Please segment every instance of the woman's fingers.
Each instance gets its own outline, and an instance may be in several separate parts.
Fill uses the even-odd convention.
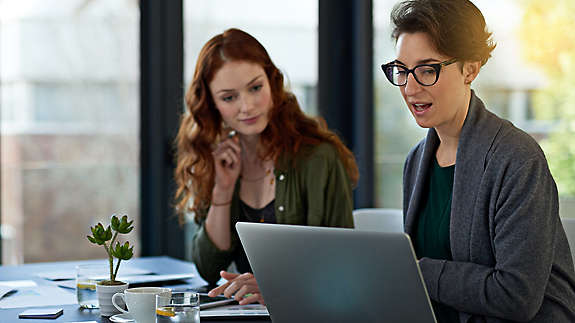
[[[217,164],[221,165],[228,168],[233,168],[235,164],[236,165],[238,164],[239,160],[239,155],[238,155],[230,149],[226,149],[222,149],[218,151],[214,152],[214,160],[215,158]]]
[[[236,273],[231,273],[224,270],[222,270],[221,272],[220,270],[220,275],[222,278],[227,280],[227,282],[213,289],[208,292],[208,296],[213,297],[217,296],[223,293],[224,290],[232,283],[233,279],[234,279],[241,275]]]
[[[255,293],[259,292],[253,285],[246,282],[244,282],[234,295],[234,299],[238,300],[236,301],[241,301],[245,298],[250,297]]]
[[[265,305],[264,301],[260,293],[253,293],[239,301],[239,303],[240,305],[244,305],[253,303],[258,302],[263,305]]]
[[[231,168],[239,163],[241,153],[241,149],[238,144],[233,141],[229,139],[219,144],[217,148],[213,151],[213,155],[217,162],[222,165]]]
[[[223,291],[232,283],[229,281],[213,289],[208,292],[208,296],[213,297],[215,297],[223,293]]]
[[[234,139],[228,139],[220,143],[216,149],[216,151],[219,149],[231,149],[235,154],[240,155],[241,153],[241,148],[236,138],[232,138]]]
[[[241,281],[238,281],[238,279],[234,279],[236,280],[231,281],[230,285],[223,291],[224,296],[228,298],[232,298],[235,294],[243,285]]]
[[[263,299],[259,291],[259,288],[253,274],[249,273],[240,274],[230,273],[225,271],[221,271],[220,274],[221,277],[228,280],[227,282],[211,290],[208,294],[211,298],[221,294],[228,298],[233,298],[237,300],[242,304],[249,304],[257,301],[263,304]]]
[[[226,140],[225,143],[226,144],[234,150],[236,154],[240,155],[241,153],[241,148],[239,144],[239,137],[236,136],[236,137]]]
[[[241,304],[248,304],[256,302],[264,303],[256,281],[252,273],[246,273],[239,276],[234,280],[233,287],[231,286],[228,288],[230,292],[234,292],[234,298]]]
[[[224,290],[224,296],[229,297],[233,297],[237,300],[241,300],[245,294],[255,292],[259,292],[257,285],[253,276],[251,273],[245,273],[235,277],[231,282],[229,286]]]
[[[232,168],[234,164],[234,162],[238,159],[236,158],[235,158],[234,154],[228,150],[226,150],[221,153],[221,157],[224,163],[223,165],[227,167]]]
[[[241,287],[235,292],[234,297],[235,300],[241,301],[246,294],[250,293],[249,286],[244,283],[241,284],[239,284],[237,285]]]
[[[265,305],[264,300],[260,292],[259,287],[254,277],[250,274],[247,279],[243,281],[243,285],[235,294],[234,298],[239,301],[240,305],[250,304],[256,302],[258,302]]]

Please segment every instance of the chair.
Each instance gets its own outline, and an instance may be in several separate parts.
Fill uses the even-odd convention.
[[[404,232],[403,221],[403,213],[401,209],[381,208],[366,208],[362,209],[357,209],[353,211],[354,224],[356,229],[366,231],[389,232]]]
[[[575,218],[561,218],[562,224],[568,240],[571,252],[572,257],[575,263]]]

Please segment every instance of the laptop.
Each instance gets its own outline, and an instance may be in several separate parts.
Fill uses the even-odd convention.
[[[392,322],[436,323],[433,312],[409,237],[403,233],[366,232],[351,229],[237,222],[236,228],[271,317],[273,323],[294,322]]]

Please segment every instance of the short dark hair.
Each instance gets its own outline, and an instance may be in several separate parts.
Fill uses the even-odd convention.
[[[410,33],[423,32],[429,35],[437,50],[444,55],[457,58],[462,61],[481,61],[482,66],[486,63],[496,45],[491,38],[492,33],[487,30],[484,17],[479,9],[469,0],[406,0],[395,5],[391,13],[391,21],[394,26],[392,36],[396,42],[402,33]]]

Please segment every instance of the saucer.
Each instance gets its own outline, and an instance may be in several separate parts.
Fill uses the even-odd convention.
[[[130,316],[132,315],[125,313],[121,313],[123,314],[117,314],[110,317],[109,320],[113,322],[134,322],[134,319]]]

